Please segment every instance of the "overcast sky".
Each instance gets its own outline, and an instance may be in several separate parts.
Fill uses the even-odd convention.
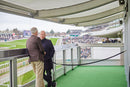
[[[67,25],[61,24],[56,23],[42,20],[35,19],[24,17],[11,14],[7,14],[7,13],[0,12],[0,30],[4,30],[8,28],[10,30],[15,29],[13,28],[17,28],[22,31],[25,30],[30,30],[30,28],[35,27],[39,28],[38,29],[38,31],[44,30],[49,32],[52,28],[55,32],[66,32],[69,28],[70,30],[73,29],[80,29],[85,30],[84,27],[79,27]]]

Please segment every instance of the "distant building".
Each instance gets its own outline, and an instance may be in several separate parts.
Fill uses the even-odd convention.
[[[31,31],[29,30],[24,30],[23,32],[23,36],[26,37],[30,37],[31,35]]]

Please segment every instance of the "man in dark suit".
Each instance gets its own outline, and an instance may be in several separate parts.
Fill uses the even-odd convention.
[[[51,40],[49,40],[45,38],[46,36],[45,31],[41,31],[40,36],[42,44],[43,47],[46,54],[45,53],[44,60],[44,73],[43,71],[44,78],[48,83],[47,87],[52,87],[50,86],[55,87],[55,82],[52,82],[51,69],[53,69],[53,66],[52,59],[55,51],[52,43]]]
[[[45,87],[43,77],[44,63],[44,48],[42,46],[41,40],[38,36],[37,38],[38,32],[38,31],[36,27],[32,27],[34,28],[31,28],[31,33],[32,33],[31,37],[27,40],[26,47],[28,51],[29,55],[29,63],[30,61],[33,68],[33,70],[36,75],[36,85],[35,83],[36,86],[34,87]]]

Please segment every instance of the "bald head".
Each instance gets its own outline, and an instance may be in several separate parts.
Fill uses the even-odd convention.
[[[41,40],[45,38],[46,36],[46,35],[45,31],[41,31],[40,34],[40,38]]]

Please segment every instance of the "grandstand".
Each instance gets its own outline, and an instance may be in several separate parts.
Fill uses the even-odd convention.
[[[78,37],[82,31],[83,30],[70,30],[70,34],[69,35],[73,37]]]

